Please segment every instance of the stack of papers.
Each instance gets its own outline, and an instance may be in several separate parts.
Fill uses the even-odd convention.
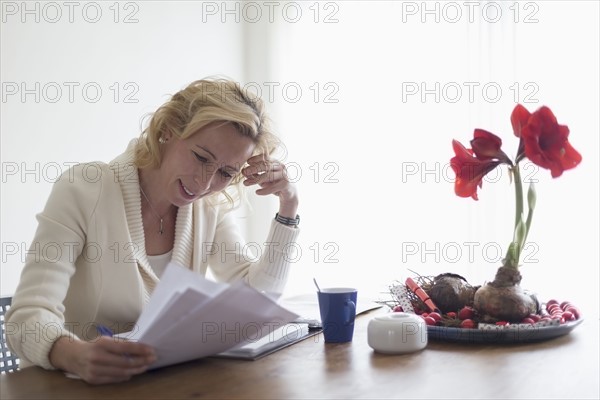
[[[290,342],[301,335],[306,325],[298,324],[293,334],[291,328],[283,328],[300,316],[281,306],[270,296],[253,288],[242,282],[227,284],[210,281],[191,271],[175,264],[170,264],[166,269],[149,302],[138,319],[135,330],[118,336],[128,340],[139,341],[154,348],[158,359],[150,368],[151,369],[222,353],[234,349],[246,348],[258,352],[265,342],[276,342],[275,338]]]

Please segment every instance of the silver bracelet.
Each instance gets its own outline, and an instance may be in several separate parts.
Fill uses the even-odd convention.
[[[295,227],[299,225],[300,220],[300,216],[296,214],[296,218],[290,218],[284,217],[279,215],[279,213],[276,213],[275,220],[280,223],[288,226],[292,226]]]

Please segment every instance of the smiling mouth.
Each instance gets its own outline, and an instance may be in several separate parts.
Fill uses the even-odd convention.
[[[186,194],[190,196],[191,197],[195,196],[195,193],[192,192],[188,190],[186,186],[181,182],[181,185]]]

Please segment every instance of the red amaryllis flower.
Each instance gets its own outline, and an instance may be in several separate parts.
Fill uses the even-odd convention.
[[[515,136],[520,139],[516,157],[513,163],[501,149],[502,143],[500,138],[482,129],[476,129],[471,143],[472,149],[468,149],[454,139],[453,146],[455,156],[451,160],[451,165],[456,174],[455,193],[461,197],[471,197],[477,201],[477,186],[482,187],[482,178],[499,165],[504,163],[509,165],[509,171],[515,186],[515,224],[513,230],[513,238],[503,262],[503,267],[518,268],[521,254],[530,229],[533,213],[537,200],[534,186],[532,182],[526,195],[527,215],[525,218],[525,202],[519,164],[524,158],[528,158],[537,165],[550,170],[553,177],[559,177],[565,170],[573,168],[581,162],[582,157],[568,142],[569,130],[567,126],[559,125],[552,111],[547,107],[542,107],[532,114],[526,108],[519,104],[514,109],[511,115],[511,122]]]
[[[512,164],[507,155],[501,150],[502,140],[497,136],[483,129],[475,129],[474,134],[474,138],[470,142],[474,155],[480,160],[491,160],[495,159],[505,163]]]
[[[515,136],[520,138],[521,136],[522,127],[526,125],[531,115],[531,114],[525,107],[518,103],[513,110],[511,117],[511,122]]]
[[[565,170],[575,168],[581,161],[583,157],[568,143],[569,130],[567,126],[558,124],[557,119],[549,108],[544,106],[531,114],[522,105],[517,105],[511,116],[511,121],[515,135],[521,138],[518,159],[523,154],[534,163],[539,166],[550,170],[553,178],[560,176]]]
[[[455,194],[461,197],[471,197],[478,201],[477,190],[477,186],[482,187],[482,180],[484,176],[498,166],[502,162],[497,160],[488,158],[482,160],[475,155],[473,150],[465,148],[460,142],[453,140],[453,148],[456,155],[450,160],[451,166],[456,174],[455,185]]]

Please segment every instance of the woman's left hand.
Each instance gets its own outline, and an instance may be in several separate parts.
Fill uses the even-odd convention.
[[[241,172],[246,178],[243,182],[245,186],[249,186],[257,184],[261,187],[256,192],[257,195],[266,195],[273,194],[279,197],[280,203],[279,215],[295,219],[298,206],[298,193],[295,185],[288,180],[286,169],[284,164],[275,160],[271,160],[268,156],[262,155],[252,156],[247,162],[248,164]]]

